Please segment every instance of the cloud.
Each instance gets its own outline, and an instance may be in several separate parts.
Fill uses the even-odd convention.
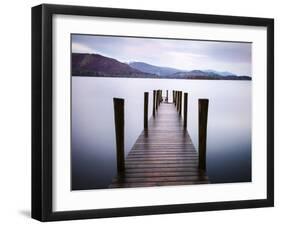
[[[186,70],[201,69],[210,69],[227,71],[241,75],[251,75],[252,54],[251,43],[245,43],[213,41],[179,40],[148,38],[138,38],[111,36],[83,35],[72,35],[72,44],[73,52],[90,53],[97,53],[105,56],[114,58],[122,62],[140,61],[159,66],[173,67]]]
[[[75,53],[95,53],[95,51],[90,47],[84,44],[80,43],[72,42],[72,52]]]

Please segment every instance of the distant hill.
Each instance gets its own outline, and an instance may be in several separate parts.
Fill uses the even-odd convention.
[[[181,79],[201,79],[224,80],[251,80],[251,77],[247,76],[238,76],[232,73],[228,72],[220,72],[213,70],[197,70],[185,71],[178,69],[167,67],[161,67],[149,64],[142,62],[133,62],[128,64],[120,62],[115,59],[96,54],[72,53],[72,76],[81,76],[104,77],[117,77],[140,78],[158,78]]]
[[[97,54],[90,54],[72,53],[72,75],[75,76],[90,76],[113,77],[123,77],[121,76],[128,77],[126,76],[133,77],[146,76],[147,74],[143,72],[137,70],[131,67],[127,64],[126,63],[122,63],[112,58],[110,58]]]
[[[152,74],[155,74],[161,76],[168,76],[176,73],[181,71],[181,70],[173,68],[167,67],[162,67],[149,64],[142,62],[133,62],[129,63],[129,66],[140,71]]]
[[[221,76],[238,76],[233,73],[226,71],[222,71],[208,70],[204,70],[204,72],[213,73],[217,74]]]
[[[215,71],[211,71],[195,70],[190,70],[192,71],[183,72],[179,72],[174,74],[173,76],[177,77],[175,78],[188,79],[199,79],[218,80],[251,80],[251,77],[247,76],[239,76],[232,74],[234,75],[228,74],[230,75],[224,74],[226,75],[219,75],[221,74]]]

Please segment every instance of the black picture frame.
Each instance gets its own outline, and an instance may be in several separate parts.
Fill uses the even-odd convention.
[[[274,206],[274,20],[267,18],[261,18],[230,16],[197,14],[170,12],[137,10],[127,9],[90,7],[43,4],[32,8],[32,218],[42,221],[49,221],[113,217],[158,214],[219,210],[250,208],[265,207]],[[235,25],[260,26],[267,28],[267,199],[216,202],[187,204],[173,204],[167,205],[121,208],[100,209],[90,210],[79,210],[56,212],[52,210],[52,115],[53,106],[52,81],[52,19],[54,14],[92,16],[103,17],[137,19],[190,22],[203,23]]]

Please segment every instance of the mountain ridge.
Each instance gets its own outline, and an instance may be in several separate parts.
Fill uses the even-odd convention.
[[[199,79],[222,80],[251,80],[251,76],[238,76],[230,72],[221,72],[213,70],[182,70],[170,67],[162,67],[153,65],[143,62],[138,62],[124,63],[112,58],[97,54],[72,53],[71,65],[72,69],[72,76],[76,76],[105,77],[117,77],[140,78],[155,78],[178,79]]]

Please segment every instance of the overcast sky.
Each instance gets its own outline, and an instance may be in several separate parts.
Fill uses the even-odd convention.
[[[251,43],[218,42],[210,41],[176,40],[141,38],[119,37],[104,36],[82,35],[72,35],[72,52],[77,53],[96,53],[119,60],[117,61],[126,62],[139,61],[158,66],[171,67],[187,70],[195,70],[193,69],[205,70],[209,69],[221,71],[226,71],[234,73],[238,75],[246,75],[251,76]]]

